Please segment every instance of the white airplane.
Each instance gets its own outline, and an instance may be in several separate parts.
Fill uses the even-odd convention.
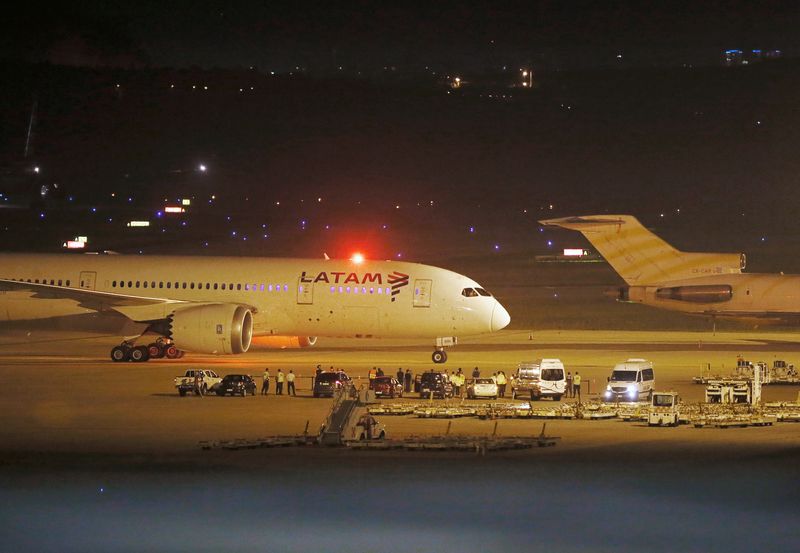
[[[800,320],[800,275],[744,273],[746,259],[743,253],[705,253],[683,252],[674,248],[644,227],[635,217],[628,215],[592,215],[543,220],[540,224],[580,231],[622,278],[628,286],[619,289],[616,294],[617,299],[692,314],[769,322],[786,322],[797,324]]]
[[[507,327],[511,318],[503,306],[474,280],[444,269],[414,263],[390,261],[298,259],[44,254],[0,254],[0,321],[17,321],[20,325],[40,319],[88,313],[118,313],[126,317],[132,332],[110,352],[112,361],[145,361],[152,357],[177,357],[184,351],[217,354],[237,354],[246,352],[254,340],[273,346],[313,346],[319,336],[369,338],[415,338],[436,339],[432,360],[441,364],[448,358],[444,348],[457,343],[457,336],[483,334]],[[158,337],[147,345],[136,345],[135,341],[146,335]]]

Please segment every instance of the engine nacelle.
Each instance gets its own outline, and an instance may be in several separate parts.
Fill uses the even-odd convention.
[[[681,286],[662,288],[656,290],[656,298],[661,299],[672,300],[696,303],[718,303],[731,300],[733,296],[733,291],[731,285],[688,285],[686,286]]]
[[[253,338],[253,345],[256,346],[274,349],[292,349],[310,347],[316,345],[317,337],[293,336],[257,336]]]
[[[237,354],[246,352],[249,348],[252,340],[253,318],[251,311],[244,306],[229,304],[220,304],[191,307],[177,311],[172,315],[168,335],[180,349],[195,352],[217,354]]]

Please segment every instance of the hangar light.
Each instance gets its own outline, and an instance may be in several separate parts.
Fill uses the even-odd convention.
[[[150,226],[150,222],[148,221],[131,221],[126,225],[129,227],[148,227]]]
[[[184,213],[185,209],[181,206],[165,206],[164,211],[166,213]]]
[[[191,204],[191,199],[185,198],[183,199],[181,199],[181,204],[184,206],[190,206]]]
[[[566,257],[581,257],[585,255],[584,250],[579,248],[565,248],[563,251],[563,255]]]
[[[68,249],[81,249],[85,247],[85,243],[79,241],[71,240],[64,243],[63,246],[64,247]]]

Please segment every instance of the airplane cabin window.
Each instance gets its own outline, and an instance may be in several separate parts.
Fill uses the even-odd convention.
[[[237,284],[237,290],[241,290],[242,289],[242,285],[241,284]]]
[[[149,282],[145,281],[143,283],[143,288],[148,288],[148,283]]]
[[[116,288],[117,284],[117,281],[112,281],[112,287]]]

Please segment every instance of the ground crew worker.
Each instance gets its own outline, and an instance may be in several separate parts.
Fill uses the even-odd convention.
[[[377,372],[376,367],[373,367],[373,368],[369,370],[368,375],[369,386],[368,387],[370,390],[374,388],[374,381],[377,376]]]
[[[286,376],[287,388],[287,395],[296,396],[295,387],[295,375],[291,368],[289,372]]]
[[[397,372],[396,375],[397,381],[402,385],[404,381],[404,373],[402,368],[400,367]]]
[[[196,370],[194,374],[194,394],[202,398],[203,396],[203,374],[201,370]]]
[[[282,395],[283,389],[283,384],[285,380],[285,376],[281,369],[278,369],[276,380],[276,395]]]
[[[404,392],[409,393],[411,390],[412,380],[413,378],[410,369],[406,369],[404,377]]]
[[[507,383],[506,377],[503,371],[499,371],[497,374],[496,381],[498,389],[498,393],[499,397],[503,398],[505,396],[505,392]]]
[[[573,397],[573,377],[569,371],[568,372],[566,378],[566,393],[567,397]]]
[[[580,403],[581,397],[581,377],[577,370],[573,378],[573,397],[577,397]]]
[[[262,375],[263,381],[261,391],[261,395],[267,395],[269,390],[270,382],[270,373],[268,367],[266,367]]]
[[[480,377],[480,371],[478,367],[476,366],[473,370],[472,374],[472,378],[475,379]]]

